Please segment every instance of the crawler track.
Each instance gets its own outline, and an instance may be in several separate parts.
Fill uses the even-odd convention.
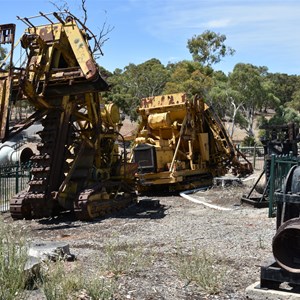
[[[44,129],[39,133],[41,141],[38,146],[39,154],[32,157],[33,166],[31,170],[32,175],[27,191],[23,191],[12,198],[10,202],[10,210],[12,218],[17,219],[26,219],[47,217],[58,214],[59,212],[67,210],[74,211],[76,217],[81,220],[91,220],[124,208],[136,201],[136,197],[133,185],[121,180],[113,180],[109,179],[103,180],[87,179],[93,168],[93,161],[96,153],[95,149],[88,148],[83,151],[83,162],[79,162],[76,169],[71,177],[71,181],[76,184],[76,191],[68,194],[67,197],[68,204],[64,206],[60,202],[54,195],[57,195],[61,185],[70,171],[79,151],[70,153],[69,148],[78,149],[81,142],[80,134],[75,134],[74,129],[70,125],[66,136],[63,141],[58,137],[61,130],[58,124],[61,117],[61,112],[54,111],[43,119],[42,124]]]

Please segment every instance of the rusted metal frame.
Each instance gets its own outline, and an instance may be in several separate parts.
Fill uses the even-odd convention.
[[[18,124],[18,125],[11,128],[7,136],[4,140],[4,141],[12,138],[20,132],[26,129],[30,126],[35,122],[41,120],[44,116],[48,114],[49,110],[47,109],[43,110],[38,110],[31,115],[26,119],[19,123]]]
[[[77,22],[78,22],[85,31],[85,32],[89,32],[90,33],[90,37],[93,38],[95,45],[98,45],[98,49],[99,49],[101,55],[103,56],[103,53],[99,44],[97,40],[97,38],[95,34],[79,19],[74,15],[70,12],[66,10],[65,9],[65,13],[66,13],[70,16]]]
[[[72,163],[71,167],[69,170],[67,175],[61,184],[57,192],[53,194],[53,199],[57,200],[59,197],[61,192],[63,192],[63,191],[70,180],[77,166],[78,162],[82,157],[83,154],[86,147],[86,142],[85,140],[81,143],[80,148],[73,162]]]
[[[10,61],[9,66],[8,75],[1,79],[1,102],[0,113],[1,127],[0,138],[3,139],[7,135],[8,129],[8,122],[11,98],[12,90],[12,86],[13,64],[13,54],[15,35],[15,24],[6,24],[0,25],[1,39],[1,44],[11,44],[10,57]]]
[[[73,115],[78,119],[76,120],[85,121],[90,121],[89,117],[81,112],[80,113],[77,109],[77,111],[75,111]]]
[[[27,25],[28,26],[35,27],[35,25],[33,25],[33,23],[29,21],[29,20],[42,17],[46,18],[50,23],[53,23],[53,21],[47,16],[54,15],[54,12],[43,14],[45,13],[39,12],[39,15],[32,16],[30,17],[22,18],[18,16],[17,15],[17,19],[21,21]],[[61,12],[56,12],[56,14],[64,14]]]
[[[87,105],[88,109],[88,114],[90,119],[92,131],[91,129],[91,135],[90,137],[96,151],[95,158],[95,164],[96,168],[100,168],[101,166],[102,156],[101,141],[105,136],[102,132],[101,127],[102,123],[101,116],[100,104],[100,100],[98,92],[93,92],[95,93],[88,93],[86,96]]]
[[[48,18],[47,14],[45,14],[41,12],[39,12],[41,16],[42,16],[47,19],[50,23],[54,24],[54,22],[49,18]]]
[[[82,140],[86,142],[89,147],[92,148],[94,147],[94,145],[90,140],[89,138],[90,136],[89,132],[92,130],[85,127],[89,125],[90,124],[84,123],[86,124],[83,124],[79,121],[76,122],[79,127],[79,129],[77,131],[82,139]]]
[[[100,108],[99,97],[98,93],[86,93],[85,98],[87,110],[89,120],[88,120],[91,130],[91,134],[90,138],[91,140],[94,144],[95,148],[100,150],[101,130],[101,113]]]
[[[51,108],[51,105],[45,101],[45,100],[42,96],[38,96],[35,91],[34,87],[30,81],[26,80],[25,79],[22,83],[22,89],[27,97],[29,102],[34,106],[39,109],[47,109]]]
[[[80,29],[76,26],[74,26],[73,22],[69,22],[64,25],[64,31],[69,41],[69,43],[73,51],[73,53],[87,80],[96,80],[99,75],[97,67],[89,48],[87,43],[84,38]]]
[[[0,25],[1,39],[0,45],[1,44],[11,44],[10,56],[9,71],[9,75],[10,79],[12,77],[13,63],[13,53],[15,37],[15,33],[16,25],[14,24],[3,24],[5,25]],[[5,37],[9,36],[9,39],[7,40],[6,41]],[[4,41],[2,40],[4,37]],[[6,34],[4,32],[5,30]]]
[[[0,94],[1,98],[0,109],[0,121],[1,119],[0,138],[1,140],[5,138],[7,134],[8,128],[9,108],[10,96],[10,90],[11,80],[8,75],[8,77],[0,80],[0,86],[1,90]]]
[[[70,125],[69,123],[72,112],[73,107],[73,103],[70,101],[69,96],[65,96],[62,100],[62,106],[63,112],[61,113],[60,122],[57,128],[57,135],[55,140],[55,144],[52,158],[52,162],[50,174],[49,179],[49,188],[50,193],[57,190],[59,188],[60,184],[63,162],[64,164],[65,152],[65,147],[69,132]]]
[[[169,172],[173,173],[174,172],[174,168],[175,162],[177,155],[183,133],[184,130],[187,122],[187,115],[186,115],[183,121],[180,131],[179,138],[177,142],[177,143],[172,160],[169,170]]]

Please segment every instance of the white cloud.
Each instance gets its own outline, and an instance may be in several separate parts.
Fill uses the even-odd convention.
[[[231,23],[231,19],[227,19],[229,18],[225,19],[217,19],[209,21],[205,24],[203,25],[210,28],[221,28],[228,27]]]

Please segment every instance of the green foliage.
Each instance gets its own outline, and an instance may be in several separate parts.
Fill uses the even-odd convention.
[[[269,73],[267,76],[269,80],[273,83],[273,88],[272,90],[274,95],[280,100],[280,104],[282,105],[286,103],[286,102],[290,102],[294,93],[299,87],[300,81],[300,77],[295,75],[291,75],[279,73]]]
[[[286,106],[292,108],[297,111],[300,112],[300,89],[299,89],[295,91],[292,96],[292,100],[290,102],[286,102]]]
[[[253,127],[254,117],[257,111],[264,110],[271,107],[274,108],[278,106],[280,100],[272,93],[273,83],[266,77],[267,73],[267,68],[254,66],[250,64],[245,64],[239,63],[234,67],[233,72],[230,73],[227,80],[219,76],[220,80],[216,76],[215,85],[210,94],[213,103],[220,101],[220,106],[219,111],[223,111],[223,113],[230,117],[233,122],[238,124],[241,128],[245,129],[249,136],[254,136]]]
[[[24,232],[17,228],[13,228],[9,225],[5,223],[1,217],[0,222],[0,299],[10,300],[16,299],[17,294],[21,299],[26,283],[27,279],[27,275],[24,270],[25,265],[28,257],[27,252],[26,240],[26,236]]]
[[[272,125],[279,125],[286,124],[292,122],[297,124],[300,125],[300,116],[299,112],[294,109],[290,107],[281,106],[277,108],[276,113],[267,123],[267,124]]]
[[[243,140],[241,144],[242,146],[247,147],[251,147],[255,145],[256,141],[255,142],[255,137],[251,136],[246,136]]]
[[[211,87],[213,83],[212,78],[212,69],[208,67],[203,67],[200,63],[196,62],[188,61],[183,61],[172,65],[172,72],[169,80],[166,84],[163,92],[166,94],[181,92],[183,91],[189,95],[193,95],[197,94],[201,95],[205,95]]]
[[[230,119],[233,123],[231,135],[234,132],[235,123],[245,130],[249,136],[253,136],[253,127],[254,117],[258,111],[262,112],[272,108],[278,115],[272,122],[278,122],[276,118],[282,120],[282,114],[285,119],[294,116],[293,111],[300,111],[300,76],[275,73],[268,73],[268,68],[264,66],[260,67],[249,64],[241,63],[236,64],[232,72],[227,75],[220,71],[213,71],[212,65],[219,62],[224,56],[233,54],[234,50],[225,45],[226,36],[209,31],[203,33],[188,40],[187,46],[193,57],[193,61],[186,60],[164,66],[159,60],[154,58],[137,65],[131,63],[122,70],[118,69],[111,73],[102,68],[101,72],[107,80],[111,87],[110,91],[104,94],[105,100],[114,102],[119,106],[122,112],[130,116],[131,120],[137,120],[138,116],[137,111],[141,98],[180,92],[184,92],[191,96],[198,94],[204,97],[207,102],[213,107],[220,117]],[[279,108],[284,105],[284,110]]]
[[[117,104],[121,109],[125,113],[131,117],[131,119],[136,120],[137,116],[136,110],[140,102],[141,98],[159,95],[162,94],[163,89],[169,77],[169,72],[167,68],[162,65],[160,61],[156,59],[151,59],[139,65],[130,64],[123,69],[125,70],[116,69],[112,76],[108,77],[108,81],[111,86],[111,90],[107,97],[108,100]]]
[[[226,36],[222,34],[216,33],[212,31],[206,30],[202,34],[198,35],[194,35],[191,39],[188,40],[187,47],[192,55],[194,61],[201,63],[203,65],[210,66],[217,63],[221,61],[222,58],[228,55],[234,55],[235,50],[225,45]]]
[[[257,105],[261,101],[263,101],[263,97],[262,78],[258,68],[250,64],[244,64],[240,63],[235,66],[232,73],[230,73],[229,78],[230,87],[240,93],[240,101],[243,101],[248,107]]]

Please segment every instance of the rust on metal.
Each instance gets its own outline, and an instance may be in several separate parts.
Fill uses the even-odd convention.
[[[7,125],[8,111],[10,95],[10,79],[8,76],[5,78],[0,78],[0,102],[1,100],[0,107],[0,119],[1,125],[0,130],[0,139],[2,140],[5,138],[7,130]]]
[[[138,188],[141,192],[149,190],[165,188],[174,190],[194,188],[206,185],[209,180],[212,185],[212,177],[225,175],[230,169],[234,175],[245,176],[253,172],[251,163],[245,159],[240,161],[235,147],[219,117],[214,113],[213,109],[206,104],[202,98],[196,95],[192,98],[185,93],[177,93],[165,95],[143,98],[138,109],[141,119],[138,131],[132,148],[131,161],[139,164],[139,169],[136,175]]]
[[[0,44],[11,44],[14,42],[15,28],[15,24],[11,24],[13,23],[9,24],[0,25]]]
[[[277,231],[273,239],[272,245],[273,253],[274,257],[279,265],[286,270],[293,273],[300,273],[300,218],[294,218],[287,221],[280,226]]]
[[[21,40],[21,45],[26,51],[25,59],[20,66],[14,66],[11,61],[9,71],[3,72],[0,81],[0,122],[1,138],[11,138],[37,120],[41,122],[43,129],[38,133],[41,139],[38,148],[39,154],[32,157],[31,179],[28,184],[28,189],[12,198],[11,203],[11,214],[14,219],[47,217],[62,211],[74,211],[79,218],[91,219],[127,205],[137,199],[134,190],[134,169],[132,164],[124,164],[125,154],[120,155],[116,141],[119,137],[120,121],[119,111],[102,105],[100,92],[108,90],[108,84],[100,75],[99,70],[89,46],[86,33],[88,29],[73,16],[63,20],[63,13],[40,14],[39,18],[46,19],[49,24],[36,26],[33,18],[18,18],[28,26]],[[8,129],[7,117],[10,107],[20,100],[29,102],[36,111],[25,120]],[[13,43],[13,28],[9,24],[0,26],[0,43]],[[51,16],[55,18],[55,22],[51,21]],[[82,144],[87,144],[81,151]]]

